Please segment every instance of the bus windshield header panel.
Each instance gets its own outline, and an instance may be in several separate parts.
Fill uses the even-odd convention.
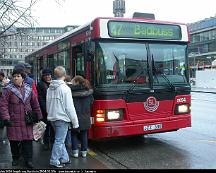
[[[181,27],[177,25],[168,24],[152,23],[135,22],[123,21],[109,21],[108,24],[108,32],[110,36],[110,37],[123,38],[129,38],[148,39],[168,40],[182,40]]]

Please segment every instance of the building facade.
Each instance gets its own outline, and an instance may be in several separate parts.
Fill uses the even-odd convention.
[[[0,70],[4,71],[5,75],[9,76],[11,73],[13,69],[14,65],[15,65],[19,62],[25,61],[24,60],[25,56],[31,52],[36,50],[40,48],[49,42],[64,34],[64,33],[76,28],[77,26],[68,26],[64,27],[39,27],[33,28],[21,27],[13,28],[6,32],[5,33],[0,39],[1,44],[0,47]]]
[[[196,70],[202,70],[208,68],[215,68],[216,63],[216,15],[215,17],[211,17],[194,23],[188,24],[190,35],[190,43],[189,49],[188,51],[189,55],[190,74],[191,78],[195,78]]]

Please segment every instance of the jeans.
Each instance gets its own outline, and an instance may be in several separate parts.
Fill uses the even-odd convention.
[[[81,145],[81,151],[87,151],[88,145],[88,130],[81,130],[80,133],[79,133],[72,131],[71,135],[72,149],[73,150],[78,150],[78,136],[79,134]]]
[[[62,162],[68,162],[69,160],[69,156],[66,149],[65,145],[65,141],[68,130],[68,128],[70,124],[71,123],[60,120],[57,120],[52,122],[51,123],[54,129],[55,133],[55,139],[52,150],[51,155],[50,161],[50,165],[54,165],[54,166],[58,165]]]

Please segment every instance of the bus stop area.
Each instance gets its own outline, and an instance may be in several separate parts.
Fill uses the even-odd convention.
[[[86,158],[82,158],[81,156],[77,158],[75,158],[71,157],[71,152],[69,152],[70,157],[71,161],[71,164],[67,164],[64,168],[59,168],[62,169],[95,169],[93,170],[100,169],[108,169],[104,164],[100,162],[94,157],[95,153],[94,152],[89,150]],[[34,169],[56,169],[52,167],[50,167],[49,162],[51,151],[49,150],[44,150],[43,145],[39,142],[35,142],[34,140],[33,145],[33,159]],[[12,166],[12,159],[11,154],[9,141],[5,140],[0,140],[0,170],[5,169],[28,169],[24,166],[24,162],[22,158],[20,159],[19,166]]]

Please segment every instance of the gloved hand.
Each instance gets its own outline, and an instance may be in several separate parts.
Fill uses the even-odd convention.
[[[9,120],[4,120],[4,125],[8,127],[11,127],[12,126],[12,122]]]
[[[78,128],[72,128],[71,130],[73,131],[71,132],[78,133],[80,132],[80,129]]]

